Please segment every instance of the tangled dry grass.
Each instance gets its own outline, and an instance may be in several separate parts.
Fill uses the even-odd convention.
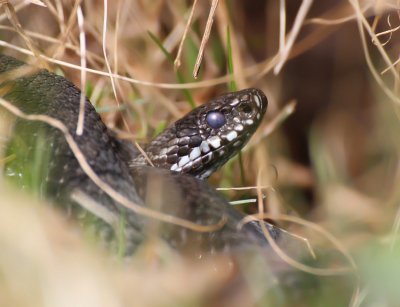
[[[398,1],[297,1],[202,1],[54,1],[6,1],[1,3],[0,45],[2,52],[63,74],[85,91],[109,127],[115,129],[121,137],[144,142],[199,103],[232,88],[259,87],[267,93],[269,104],[267,117],[259,131],[244,151],[241,159],[235,159],[211,180],[218,187],[251,186],[244,190],[231,189],[223,192],[232,200],[266,196],[266,201],[258,201],[259,206],[243,205],[245,211],[266,216],[300,238],[307,238],[317,258],[304,264],[287,259],[295,280],[273,286],[261,284],[255,273],[262,268],[244,262],[238,265],[222,257],[207,261],[187,261],[161,247],[147,246],[129,264],[91,246],[81,237],[78,229],[43,201],[33,201],[1,181],[0,200],[0,306],[134,306],[201,305],[274,306],[398,306],[400,299],[396,286],[399,280],[398,233],[400,225],[399,152],[399,5]],[[246,283],[239,290],[226,288],[235,274],[236,269],[244,272]],[[2,117],[2,149],[6,144],[11,122]],[[201,63],[197,80],[193,75]],[[345,274],[340,268],[351,268]]]

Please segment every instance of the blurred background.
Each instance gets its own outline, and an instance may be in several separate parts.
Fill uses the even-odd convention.
[[[257,87],[265,92],[269,100],[267,115],[259,130],[242,153],[211,178],[211,183],[218,188],[253,187],[239,191],[231,189],[222,191],[229,200],[257,199],[257,189],[265,196],[263,204],[246,203],[237,209],[256,214],[262,206],[269,220],[309,243],[318,251],[318,258],[306,257],[306,268],[290,262],[287,282],[261,287],[254,272],[260,269],[239,265],[239,271],[245,271],[246,281],[234,299],[229,299],[233,272],[225,259],[213,259],[214,263],[185,261],[177,257],[144,252],[127,264],[116,260],[105,252],[88,247],[76,233],[75,226],[39,199],[37,206],[1,181],[0,216],[0,306],[77,306],[206,306],[399,306],[400,294],[396,286],[400,281],[398,234],[400,193],[399,188],[399,88],[400,6],[396,0],[357,1],[283,1],[238,0],[214,1],[152,1],[45,0],[41,1],[11,1],[0,5],[0,40],[1,52],[64,75],[84,90],[108,126],[116,131],[120,137],[145,143],[169,124],[197,105],[229,90]],[[198,78],[192,76],[202,41],[205,45]],[[208,42],[203,38],[212,6],[216,5]],[[2,119],[2,149],[6,146],[10,123]],[[91,69],[86,71],[83,84],[80,68],[84,64]]]

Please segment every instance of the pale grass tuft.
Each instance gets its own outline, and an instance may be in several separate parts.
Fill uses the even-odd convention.
[[[215,290],[223,286],[232,273],[231,269],[225,265],[227,260],[222,257],[197,262],[177,261],[172,253],[168,261],[155,262],[141,255],[127,263],[117,261],[101,250],[89,248],[76,227],[66,222],[64,216],[46,204],[33,200],[31,196],[24,195],[1,183],[0,188],[1,197],[0,204],[0,244],[2,251],[0,258],[0,272],[2,276],[0,283],[0,302],[2,306],[49,306],[53,307],[76,306],[94,307],[145,306],[169,306],[178,302],[184,303],[199,302],[211,294],[210,289]]]

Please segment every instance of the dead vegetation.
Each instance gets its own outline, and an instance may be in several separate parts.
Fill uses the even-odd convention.
[[[239,306],[266,305],[331,306],[397,306],[400,298],[396,289],[399,273],[398,254],[399,210],[399,58],[399,1],[289,1],[147,1],[4,1],[0,7],[0,45],[5,53],[65,75],[85,91],[109,127],[116,129],[121,137],[144,142],[190,109],[218,93],[229,91],[232,83],[238,88],[255,86],[265,91],[269,99],[267,119],[244,151],[242,161],[235,159],[211,179],[214,185],[222,187],[252,186],[244,192],[231,189],[225,193],[229,199],[260,198],[259,206],[245,205],[244,210],[275,220],[295,235],[306,239],[317,252],[314,260],[306,263],[296,263],[287,258],[300,285],[295,294],[287,284],[261,285],[249,264],[238,266],[246,277],[245,286],[228,300],[222,294],[236,267],[227,259],[216,258],[209,262],[187,262],[160,247],[149,246],[130,263],[122,263],[106,253],[86,246],[73,225],[67,224],[49,206],[33,205],[7,186],[1,187],[0,242],[2,252],[0,258],[0,306],[117,306],[218,305],[235,303]],[[199,68],[197,79],[192,77]],[[288,251],[281,257],[292,256]]]

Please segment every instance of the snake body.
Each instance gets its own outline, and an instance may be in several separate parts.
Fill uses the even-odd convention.
[[[43,194],[58,203],[75,211],[84,212],[97,218],[102,229],[106,229],[107,241],[117,237],[116,225],[122,218],[124,238],[126,242],[126,254],[132,254],[148,236],[149,229],[156,233],[171,246],[178,250],[207,252],[239,250],[248,247],[266,247],[267,242],[258,222],[250,222],[241,228],[237,227],[244,216],[233,208],[224,198],[203,180],[241,149],[256,129],[266,110],[267,101],[265,96],[260,90],[250,89],[224,95],[197,108],[168,128],[145,147],[146,158],[132,145],[118,139],[104,124],[90,102],[86,98],[83,134],[76,134],[81,92],[73,83],[63,77],[42,69],[33,70],[23,75],[18,75],[18,71],[29,66],[11,57],[0,55],[0,93],[5,100],[10,102],[26,114],[45,114],[63,123],[80,149],[88,163],[100,179],[122,195],[140,206],[147,207],[203,225],[217,224],[225,217],[224,226],[210,232],[200,232],[170,223],[158,221],[127,209],[100,189],[86,174],[60,131],[43,123],[17,119],[8,149],[10,154],[13,148],[26,146],[26,150],[5,166],[5,174],[23,185],[21,164],[34,160],[36,156],[46,157],[43,170],[38,180]],[[281,231],[272,225],[265,223],[275,240]],[[149,158],[153,166],[149,165]]]

